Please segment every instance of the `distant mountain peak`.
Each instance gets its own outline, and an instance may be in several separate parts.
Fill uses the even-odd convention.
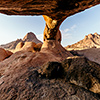
[[[100,35],[97,33],[91,34],[91,33],[87,35],[86,35],[84,39],[85,40],[89,38],[90,39],[96,38],[100,37]]]
[[[41,41],[37,39],[36,35],[32,32],[30,32],[26,34],[23,39],[23,42],[31,42],[29,41],[37,43],[43,43]]]
[[[97,48],[100,47],[100,35],[97,33],[91,34],[91,33],[87,35],[86,35],[83,40],[81,40],[78,42],[74,44],[70,45],[69,45],[66,47],[64,48],[84,48],[82,49],[87,48],[95,48],[93,47]]]
[[[36,35],[32,32],[28,32],[24,37],[23,39],[18,39],[9,43],[8,43],[4,45],[0,45],[0,47],[7,49],[15,49],[17,45],[19,42],[24,42],[22,43],[27,42],[35,42],[36,44],[39,43],[43,43],[41,41],[37,39]]]
[[[23,41],[30,41],[34,39],[35,37],[37,39],[35,34],[31,32],[28,33],[24,36]]]

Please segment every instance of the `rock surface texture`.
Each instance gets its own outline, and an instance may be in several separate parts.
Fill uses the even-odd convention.
[[[100,3],[100,0],[45,0],[47,1],[43,0],[23,0],[25,1],[21,0],[0,0],[0,12],[5,14],[12,15],[46,15],[50,17],[55,19],[55,18],[60,20],[65,18],[71,15],[86,9],[87,8],[89,8]]]
[[[79,57],[77,56],[73,56],[75,57],[69,57],[62,62],[63,63],[53,62],[48,62],[48,63],[43,65],[38,71],[41,75],[50,79],[55,78],[60,78],[65,79],[66,82],[69,82],[81,87],[82,87],[95,93],[96,93],[100,94],[100,80],[99,82],[100,76],[100,65],[99,65],[95,63],[90,61],[84,57],[83,56]]]
[[[37,43],[34,47],[34,51],[40,51],[42,46],[42,43]]]
[[[53,57],[51,60],[50,55],[48,55],[40,53],[24,52],[26,53],[18,52],[14,54],[9,58],[0,63],[0,100],[20,100],[18,99],[25,100],[72,100],[100,100],[100,94],[99,96],[100,90],[100,65],[90,61],[83,57],[71,57],[67,59],[62,62],[59,60],[55,59],[55,63]],[[49,60],[47,59],[48,57],[49,59]],[[50,61],[49,63],[47,62]]]
[[[99,56],[100,52],[100,48],[89,48],[91,49],[79,50],[72,50],[71,53],[72,53],[79,56],[84,56],[90,60],[95,62],[99,64],[100,64],[100,54]]]
[[[19,50],[24,46],[24,43],[23,42],[19,42],[16,46],[17,47],[14,49]]]
[[[0,48],[0,61],[2,61],[7,58],[11,56],[13,53],[9,51],[2,48]]]
[[[25,43],[21,49],[21,50],[28,51],[34,51],[34,46],[37,44],[33,42],[25,42]]]

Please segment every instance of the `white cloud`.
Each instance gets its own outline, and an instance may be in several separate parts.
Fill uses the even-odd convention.
[[[71,34],[72,36],[72,31],[78,26],[74,25],[72,27],[64,29],[65,30],[61,30],[63,40],[64,39],[72,38]]]
[[[69,30],[67,27],[64,31],[64,32],[68,32]]]
[[[43,42],[43,33],[41,34],[36,35],[39,40]]]
[[[70,33],[65,33],[67,34],[62,33],[62,39],[67,39],[72,37]]]
[[[74,25],[69,29],[72,30],[76,28],[78,26]]]

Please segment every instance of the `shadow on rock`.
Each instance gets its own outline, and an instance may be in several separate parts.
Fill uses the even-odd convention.
[[[41,67],[42,68],[37,71],[44,77],[46,77],[50,79],[57,78],[63,78],[64,76],[63,77],[64,70],[61,63],[57,62],[49,62],[45,64]]]
[[[62,62],[63,63],[55,62],[49,62],[43,65],[38,71],[41,75],[46,77],[47,78],[63,78],[64,80],[65,81],[76,85],[84,88],[95,93],[96,93],[100,94],[100,65],[91,61],[90,61],[84,57],[83,56],[77,57],[79,56],[75,56],[73,57],[69,57]]]

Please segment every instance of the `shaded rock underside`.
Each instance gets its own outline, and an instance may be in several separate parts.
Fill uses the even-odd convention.
[[[0,12],[8,15],[47,15],[52,18],[60,19],[61,21],[61,17],[63,19],[71,15],[86,9],[91,7],[100,3],[100,0],[45,0],[47,1],[43,0],[23,0],[25,1],[21,0],[0,0]]]

